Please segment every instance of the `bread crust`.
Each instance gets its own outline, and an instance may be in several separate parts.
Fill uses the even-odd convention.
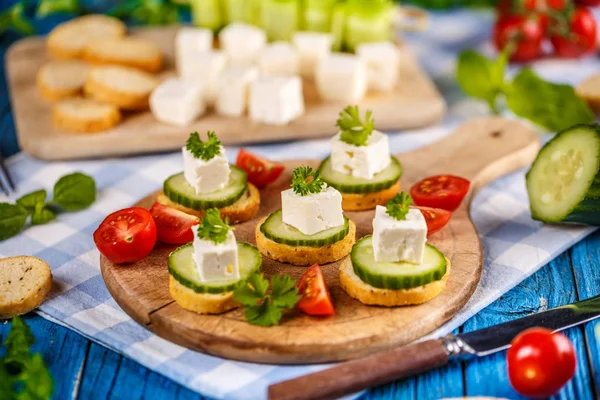
[[[38,71],[36,75],[36,81],[38,89],[43,98],[50,101],[56,101],[64,98],[77,96],[81,94],[89,66],[83,62],[78,60],[68,60],[66,61],[52,61],[42,66]],[[61,80],[62,86],[53,84],[52,80]],[[64,75],[69,74],[68,80],[70,85],[66,86]]]
[[[102,117],[94,118],[83,115],[78,115],[65,111],[62,107],[64,103],[60,102],[55,104],[52,110],[52,120],[54,125],[59,129],[70,132],[77,133],[94,133],[107,130],[117,125],[121,120],[121,114],[118,108],[108,105],[102,105],[108,107],[106,112]],[[62,100],[66,102],[71,101],[82,101],[95,102],[94,100],[86,99],[67,98]]]
[[[389,188],[376,192],[362,194],[348,193],[342,193],[342,207],[344,211],[359,211],[372,210],[378,205],[383,205],[395,196],[400,190],[400,180]]]
[[[238,307],[242,304],[233,300],[233,291],[216,294],[206,293],[197,293],[179,283],[176,279],[169,275],[169,286],[170,294],[179,306],[185,309],[201,314],[221,314]]]
[[[103,82],[95,78],[95,69],[100,67],[96,67],[91,70],[85,83],[84,87],[84,91],[86,95],[104,103],[112,104],[124,110],[144,110],[149,108],[149,98],[152,91],[158,84],[158,80],[156,80],[156,85],[151,89],[137,92],[127,91],[117,86],[110,83]],[[122,68],[125,73],[133,73],[144,74],[150,77],[146,72],[127,67],[113,66],[111,68]]]
[[[577,86],[576,90],[577,94],[581,97],[596,114],[600,114],[600,74],[594,74],[583,81]]]
[[[159,72],[162,68],[163,62],[163,55],[157,47],[155,53],[148,57],[131,57],[129,58],[121,57],[117,54],[112,54],[108,51],[103,51],[98,47],[112,44],[118,47],[119,41],[131,40],[128,38],[110,38],[108,39],[102,39],[90,42],[83,50],[82,55],[83,59],[93,64],[110,64],[121,65],[133,68],[137,68],[148,72],[155,73]],[[144,43],[140,43],[140,46],[149,46]],[[130,39],[138,41],[139,39]]]

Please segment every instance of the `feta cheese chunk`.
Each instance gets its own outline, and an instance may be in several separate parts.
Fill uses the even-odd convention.
[[[205,112],[205,105],[203,97],[203,85],[195,82],[191,82],[175,78],[168,78],[159,85],[150,95],[149,101],[151,112],[158,121],[169,124],[179,126],[184,126],[188,125],[194,121]]]
[[[340,192],[331,187],[326,187],[319,193],[310,193],[304,196],[298,195],[291,189],[286,190],[281,193],[282,201],[282,216],[283,222],[297,229],[304,234],[309,235],[315,234],[324,230],[340,226],[344,224],[344,220],[342,208],[342,197]]]
[[[397,220],[388,215],[385,206],[377,206],[375,219],[373,221],[373,237],[372,241],[375,260],[379,262],[408,262],[416,264],[421,264],[423,260],[427,235],[427,227],[425,219],[421,212],[417,209],[410,209],[405,220]]]
[[[259,54],[257,64],[262,75],[267,75],[292,76],[298,74],[299,64],[298,54],[292,45],[286,42],[279,41],[266,46]]]
[[[390,164],[391,160],[389,150],[388,136],[378,131],[373,131],[368,140],[366,146],[357,146],[344,142],[340,139],[341,133],[336,134],[331,140],[332,151],[331,156],[331,165],[334,170],[344,174],[366,179],[372,179],[374,175],[383,170]]]
[[[355,102],[363,98],[367,89],[367,68],[363,61],[354,55],[335,53],[319,62],[316,71],[316,83],[319,94],[323,100],[350,103]]]
[[[304,77],[312,78],[315,74],[316,69],[318,64],[330,54],[333,43],[333,37],[330,33],[310,32],[298,32],[294,34],[292,41],[298,53],[299,58],[300,70],[301,75]]]
[[[202,282],[208,282],[228,280],[236,280],[240,279],[238,255],[238,249],[235,237],[233,231],[230,231],[225,242],[217,244],[210,240],[204,239],[200,239],[197,234],[198,225],[191,227],[194,234],[193,245],[193,257]]]
[[[211,30],[207,29],[191,27],[183,27],[178,30],[175,40],[175,51],[177,60],[184,57],[189,53],[198,52],[202,52],[211,50],[213,46],[213,34]]]
[[[390,42],[375,42],[373,43],[363,43],[358,46],[356,53],[367,65],[368,87],[371,90],[383,92],[389,92],[395,89],[398,81],[400,60],[400,55],[396,46]]]
[[[209,105],[213,105],[216,94],[216,85],[217,79],[227,65],[227,56],[223,51],[217,50],[210,50],[208,51],[194,51],[188,53],[178,61],[177,67],[180,76],[186,80],[202,83],[204,87],[204,100]]]
[[[266,45],[266,35],[263,30],[252,25],[237,22],[227,25],[219,34],[219,38],[221,46],[229,56],[232,63],[238,65],[251,65],[255,62],[260,50]]]
[[[247,67],[233,66],[225,70],[218,78],[216,86],[216,101],[215,105],[217,113],[227,116],[238,117],[243,115],[247,107],[249,89],[250,85],[258,76],[258,72],[256,68],[252,67]]]
[[[195,189],[196,194],[213,192],[224,188],[228,183],[230,171],[230,166],[225,154],[222,146],[220,152],[208,161],[199,158],[195,158],[193,154],[184,146],[182,149],[184,166],[184,176],[188,184]]]
[[[284,125],[296,119],[304,113],[304,102],[301,79],[297,76],[291,77],[262,77],[251,83],[250,91],[250,116],[255,121],[273,125]]]

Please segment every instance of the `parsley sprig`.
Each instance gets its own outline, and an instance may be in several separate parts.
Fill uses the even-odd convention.
[[[402,192],[397,195],[386,203],[387,214],[393,218],[397,220],[405,220],[407,215],[409,211],[409,206],[413,203],[413,199],[406,192]]]
[[[198,132],[191,133],[187,141],[186,145],[186,149],[190,151],[195,158],[200,158],[206,161],[211,159],[220,153],[221,149],[221,143],[218,139],[214,131],[207,131],[207,141],[202,141]]]
[[[336,124],[340,129],[341,133],[340,138],[343,142],[357,146],[363,146],[367,145],[368,140],[374,129],[374,121],[371,110],[366,110],[365,121],[361,120],[358,106],[348,106],[341,111]]]
[[[225,242],[229,232],[232,229],[226,218],[225,222],[221,217],[219,210],[216,207],[211,209],[207,210],[201,222],[198,226],[197,236],[201,239],[211,240],[213,243],[218,244]]]
[[[308,166],[300,166],[293,170],[291,187],[296,194],[303,196],[312,193],[321,193],[324,183],[317,171]]]
[[[267,294],[269,283],[264,277],[262,273],[255,273],[249,277],[245,284],[238,287],[234,292],[234,300],[240,302],[244,306],[245,316],[249,323],[266,327],[276,325],[280,322],[284,310],[293,308],[301,298],[298,292],[295,281],[288,275],[274,275],[271,280],[271,293]]]

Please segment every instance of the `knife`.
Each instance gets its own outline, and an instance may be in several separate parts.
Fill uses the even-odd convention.
[[[542,327],[558,332],[600,317],[600,295],[587,300],[563,306],[483,329],[458,335],[449,335],[441,339],[429,340],[401,347],[390,351],[377,353],[362,359],[345,362],[325,370],[269,386],[268,394],[270,400],[296,400],[329,399],[335,398],[420,373],[446,364],[453,359],[485,356],[509,348],[511,342],[520,332],[533,327]]]

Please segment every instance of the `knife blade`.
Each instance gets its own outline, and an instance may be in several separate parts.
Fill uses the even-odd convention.
[[[449,335],[441,339],[429,340],[374,354],[366,358],[345,362],[328,369],[272,385],[268,389],[269,400],[296,400],[333,399],[371,387],[414,375],[446,364],[453,359],[485,356],[509,348],[511,342],[520,332],[533,327],[542,327],[558,332],[600,317],[600,295],[586,300],[552,309],[483,329],[458,335]]]

